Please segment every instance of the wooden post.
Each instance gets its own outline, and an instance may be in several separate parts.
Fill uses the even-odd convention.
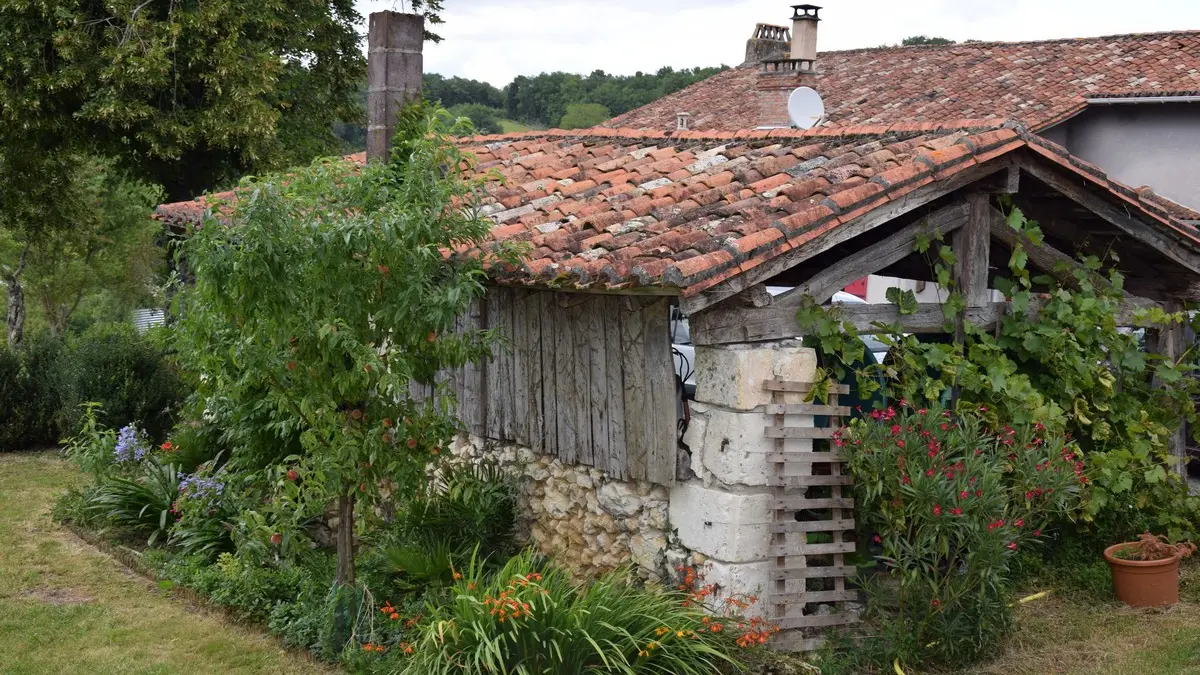
[[[1173,363],[1179,359],[1184,350],[1184,328],[1182,324],[1175,323],[1148,330],[1146,336],[1146,346],[1149,351],[1156,353]],[[1186,470],[1186,423],[1181,423],[1178,429],[1172,431],[1168,438],[1168,449],[1175,458],[1175,470],[1183,474]],[[1183,304],[1177,301],[1165,301],[1163,305],[1164,310],[1170,313],[1183,311]],[[1156,381],[1154,386],[1168,386]]]
[[[386,161],[398,113],[408,103],[420,96],[423,71],[423,54],[424,16],[386,11],[373,13],[369,16],[368,47],[368,98],[367,157],[369,161]]]
[[[972,193],[967,195],[968,211],[967,224],[954,233],[952,244],[956,259],[953,269],[953,280],[957,291],[962,294],[968,309],[984,307],[991,300],[987,286],[990,244],[990,234],[989,221],[991,217],[990,195],[983,193]],[[956,345],[962,345],[965,339],[964,312],[955,317],[955,330],[954,341]],[[958,401],[960,392],[956,381],[952,389],[952,404]]]

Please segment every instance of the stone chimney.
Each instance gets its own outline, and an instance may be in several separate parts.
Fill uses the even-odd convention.
[[[676,113],[677,119],[677,125],[676,129],[682,131],[690,129],[690,114],[686,112],[681,111]]]
[[[423,71],[424,16],[385,11],[371,14],[369,18],[368,47],[367,161],[386,161],[396,124],[397,115],[404,106],[420,96]]]
[[[751,38],[747,42],[746,46],[745,59],[742,65],[754,65],[769,59],[784,58],[790,53],[791,43],[791,36],[787,27],[758,23],[755,28]]]
[[[760,64],[755,86],[760,108],[759,125],[766,128],[792,127],[787,108],[788,96],[799,86],[813,86],[815,79],[817,24],[820,20],[818,14],[820,7],[813,5],[795,5],[794,10],[790,52],[787,57],[765,59]]]

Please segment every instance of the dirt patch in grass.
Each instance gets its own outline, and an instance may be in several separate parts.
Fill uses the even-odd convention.
[[[18,597],[36,600],[45,604],[57,606],[87,604],[95,601],[94,597],[78,593],[67,589],[39,587],[33,589],[29,589],[21,592]]]

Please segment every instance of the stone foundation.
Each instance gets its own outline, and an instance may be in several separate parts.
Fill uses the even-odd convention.
[[[689,552],[671,544],[668,506],[670,494],[666,487],[643,481],[622,481],[609,478],[603,471],[590,467],[564,464],[555,457],[536,454],[528,448],[462,435],[451,448],[452,455],[463,460],[495,462],[517,480],[519,488],[518,534],[543,553],[554,556],[559,564],[577,574],[592,576],[632,563],[642,576],[649,578],[672,572],[677,565],[690,565],[696,562]]]

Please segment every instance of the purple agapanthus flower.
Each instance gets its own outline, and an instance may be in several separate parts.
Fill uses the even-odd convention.
[[[180,493],[188,498],[211,500],[219,499],[223,495],[224,484],[215,477],[206,477],[199,475],[189,475],[180,482]]]
[[[120,429],[114,450],[114,454],[117,462],[122,463],[140,461],[144,458],[149,448],[149,443],[145,433],[140,430],[132,423]]]

